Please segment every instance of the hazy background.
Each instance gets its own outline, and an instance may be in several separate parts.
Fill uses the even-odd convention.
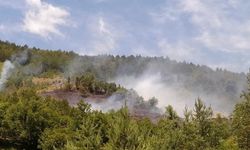
[[[242,72],[247,72],[250,65],[250,23],[249,19],[250,11],[250,0],[211,0],[207,1],[201,0],[129,0],[62,0],[58,1],[54,0],[0,0],[0,39],[36,47],[47,49],[55,49],[72,50],[80,54],[123,54],[127,55],[132,54],[140,54],[146,56],[168,56],[172,59],[208,65],[213,68],[220,67],[233,71]]]

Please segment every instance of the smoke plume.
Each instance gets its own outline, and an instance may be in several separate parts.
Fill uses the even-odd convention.
[[[3,65],[3,66],[0,79],[0,91],[2,91],[5,87],[5,85],[9,78],[11,77],[12,73],[13,73],[17,70],[19,70],[23,71],[22,67],[20,66],[23,66],[27,64],[29,60],[29,52],[28,50],[24,50],[24,51],[19,52],[21,53],[17,53],[13,55],[12,55],[10,60],[6,60]]]
[[[84,57],[77,57],[69,66],[65,72],[70,72],[70,76],[75,75],[80,75],[86,71],[90,70],[98,76],[109,82],[114,82],[128,89],[133,89],[146,100],[155,97],[159,100],[157,106],[163,110],[167,105],[172,105],[179,115],[182,115],[185,107],[192,108],[196,99],[200,97],[205,104],[212,107],[215,113],[221,113],[228,116],[232,111],[235,105],[240,99],[240,95],[246,87],[246,77],[244,73],[235,73],[220,69],[215,70],[203,65],[197,65],[185,62],[179,62],[162,57],[156,58],[136,56],[120,57],[106,56]],[[101,109],[110,108],[108,107],[116,108],[123,105],[125,103],[108,99],[107,104],[92,104]]]
[[[135,90],[131,89],[130,90],[118,91],[112,94],[111,96],[104,100],[101,100],[98,102],[90,98],[87,98],[86,100],[92,107],[92,109],[96,110],[100,110],[104,112],[107,112],[111,110],[117,110],[125,106],[127,106],[130,111],[132,112],[136,111],[141,112],[143,111],[149,113],[160,114],[163,112],[156,106],[158,101],[156,98],[152,97],[147,100],[144,100],[144,98],[138,95],[138,94]]]
[[[29,61],[30,54],[28,50],[25,50],[21,52],[13,55],[11,57],[11,62],[14,62],[19,65],[26,65]]]
[[[0,91],[4,89],[5,85],[5,84],[10,76],[11,76],[11,72],[14,70],[15,66],[8,60],[6,60],[3,65],[3,66],[0,79]]]
[[[140,76],[120,76],[114,79],[113,81],[127,88],[133,88],[140,95],[144,97],[142,98],[148,99],[155,96],[158,100],[158,107],[163,111],[167,105],[172,105],[179,115],[181,116],[183,115],[183,111],[185,107],[189,108],[193,108],[195,101],[198,97],[204,101],[206,105],[211,106],[216,113],[220,113],[224,115],[228,115],[232,112],[233,108],[237,101],[230,101],[228,97],[216,94],[217,93],[207,93],[203,90],[195,91],[190,88],[186,88],[184,84],[180,81],[176,80],[172,83],[167,84],[164,80],[165,78],[159,73],[152,73],[146,72]],[[170,78],[174,81],[174,76]],[[240,93],[241,89],[237,92]]]

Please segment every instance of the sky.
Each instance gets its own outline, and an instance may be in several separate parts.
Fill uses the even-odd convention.
[[[203,0],[59,0],[0,0],[0,39],[16,43],[21,45],[26,44],[31,47],[36,47],[44,49],[67,50],[72,50],[82,55],[96,55],[100,54],[158,56],[167,56],[171,59],[207,65],[213,68],[224,68],[231,71],[240,72],[248,72],[250,65],[250,0],[211,0],[207,1]]]

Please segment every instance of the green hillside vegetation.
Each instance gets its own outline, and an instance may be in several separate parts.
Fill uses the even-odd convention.
[[[117,91],[117,90],[121,88],[122,87],[116,87],[118,86],[114,83],[107,83],[107,82],[96,79],[96,78],[94,75],[94,74],[88,72],[82,75],[83,76],[77,77],[75,79],[75,84],[72,84],[71,82],[71,78],[69,77],[67,81],[66,86],[65,84],[67,90],[72,90],[74,87],[77,91],[78,89],[83,95],[87,97],[87,96],[91,94],[94,95],[102,95],[109,96],[113,93]]]
[[[0,95],[0,148],[48,149],[86,149],[90,150],[101,149],[136,149],[140,150],[149,149],[176,149],[182,150],[205,149],[236,150],[241,149],[245,150],[249,149],[250,131],[250,91],[244,93],[242,97],[242,102],[236,105],[231,119],[220,116],[213,117],[213,112],[211,108],[206,106],[199,98],[196,102],[193,110],[189,110],[185,109],[184,114],[185,118],[180,118],[176,113],[171,106],[167,106],[164,116],[158,123],[153,123],[147,119],[137,120],[132,119],[126,107],[119,110],[106,113],[91,110],[91,106],[80,100],[77,107],[70,107],[66,101],[58,101],[52,98],[39,97],[34,90],[27,88],[21,88],[16,92],[7,94],[2,92]]]
[[[199,92],[203,95],[215,94],[218,97],[224,97],[225,99],[229,99],[230,103],[238,99],[237,95],[243,90],[242,85],[246,88],[246,75],[243,73],[235,73],[218,68],[214,70],[206,66],[196,65],[192,63],[182,62],[178,62],[171,60],[167,57],[143,57],[139,55],[137,56],[114,56],[110,55],[92,56],[80,56],[72,52],[62,51],[42,50],[35,48],[29,48],[27,45],[21,46],[8,42],[0,41],[0,61],[2,62],[6,60],[15,58],[16,54],[21,54],[28,50],[28,59],[25,65],[19,66],[19,70],[13,76],[12,80],[15,80],[15,78],[31,76],[32,77],[46,77],[50,78],[56,75],[59,76],[64,76],[66,80],[70,76],[73,80],[75,77],[79,77],[86,72],[90,72],[94,74],[96,78],[105,81],[121,76],[134,76],[136,77],[141,75],[146,71],[147,71],[153,74],[160,73],[162,77],[162,84],[168,85],[179,86],[181,82],[182,86],[177,88],[183,88],[184,91]]]
[[[202,150],[249,150],[250,144],[250,74],[247,82],[245,74],[233,73],[222,69],[213,70],[205,66],[201,66],[190,63],[173,61],[167,58],[159,57],[124,56],[113,56],[109,55],[99,56],[80,56],[72,52],[60,51],[41,50],[36,48],[30,48],[26,45],[22,46],[7,42],[0,41],[0,62],[4,62],[7,59],[12,60],[16,67],[8,81],[5,90],[0,93],[0,149],[35,149],[54,150],[59,149],[66,150],[121,150],[159,150]],[[65,82],[65,86],[66,90],[79,90],[84,96],[93,95],[102,95],[109,96],[123,88],[107,81],[119,75],[128,75],[139,76],[149,68],[153,72],[160,72],[165,77],[163,81],[166,84],[173,84],[178,81],[183,83],[182,86],[192,91],[206,91],[208,94],[213,93],[230,98],[232,101],[241,99],[235,106],[231,116],[225,117],[219,114],[214,114],[212,108],[205,105],[202,99],[198,98],[195,103],[193,109],[183,108],[184,112],[184,117],[179,117],[172,106],[166,106],[165,112],[158,122],[153,122],[148,118],[134,118],[126,105],[122,108],[118,110],[111,110],[105,113],[101,111],[93,110],[91,106],[82,100],[74,107],[70,106],[66,100],[58,100],[52,97],[43,97],[37,92],[48,85],[38,85],[33,82],[34,79],[51,79],[56,77]],[[246,84],[246,90],[240,95],[237,90],[238,85]],[[153,106],[156,105],[156,99],[152,98],[148,103]]]

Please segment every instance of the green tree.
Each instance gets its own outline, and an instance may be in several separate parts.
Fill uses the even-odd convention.
[[[236,139],[234,138],[236,137],[231,136],[230,137],[224,140],[222,140],[218,148],[220,150],[240,150]]]
[[[193,115],[193,119],[195,127],[197,131],[198,136],[200,136],[202,138],[200,144],[201,147],[199,148],[205,148],[210,146],[209,139],[211,137],[212,127],[211,119],[212,119],[213,112],[211,108],[212,107],[206,107],[206,105],[202,102],[200,98],[198,98],[195,103],[195,105]]]
[[[17,145],[21,145],[27,148],[37,148],[38,144],[38,141],[45,129],[50,128],[65,126],[71,125],[71,118],[66,113],[69,106],[63,102],[57,101],[50,98],[43,98],[39,96],[33,90],[27,89],[23,89],[25,90],[20,89],[17,93],[14,93],[8,96],[6,100],[9,104],[8,108],[0,109],[5,111],[2,117],[3,125],[0,127],[4,127],[5,131],[0,134],[8,132],[6,139],[10,140]]]
[[[243,93],[241,97],[242,97],[243,100],[240,103],[236,104],[233,114],[233,124],[232,122],[233,132],[234,134],[237,138],[238,143],[240,148],[248,150],[249,148],[250,150],[250,75],[248,75],[248,91]]]
[[[39,140],[39,148],[46,150],[62,149],[66,147],[67,142],[73,139],[75,133],[71,130],[67,128],[53,128],[51,129],[46,129],[42,134]]]
[[[109,122],[112,125],[107,132],[107,133],[109,140],[104,146],[103,149],[112,149],[119,150],[117,149],[128,150],[134,150],[138,148],[140,144],[139,139],[142,138],[139,134],[139,131],[138,126],[135,121],[131,120],[131,119],[129,116],[128,108],[125,107],[125,108],[120,109],[119,111],[113,114],[110,114],[109,119],[110,117]]]
[[[176,112],[171,105],[168,105],[165,109],[165,117],[170,120],[174,120],[178,118],[179,118]]]

